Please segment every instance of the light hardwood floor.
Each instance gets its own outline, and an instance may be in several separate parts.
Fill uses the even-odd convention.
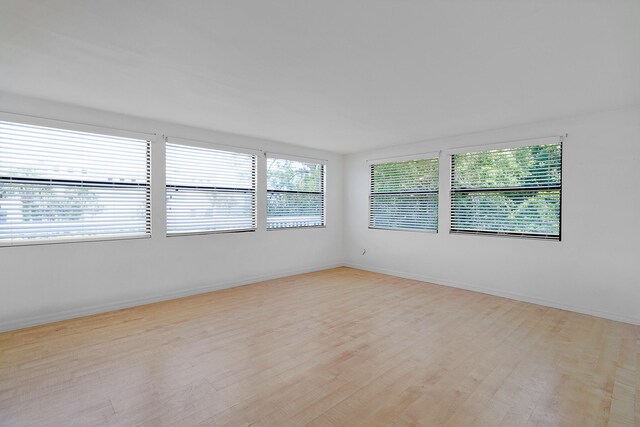
[[[150,305],[0,334],[0,426],[130,425],[301,426],[413,425],[436,426],[640,426],[640,327],[496,297],[346,268],[338,268]]]

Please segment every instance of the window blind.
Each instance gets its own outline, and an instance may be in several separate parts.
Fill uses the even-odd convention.
[[[438,231],[438,200],[439,178],[439,163],[438,158],[376,164],[371,164],[370,169],[369,228],[408,230],[429,230]]]
[[[150,145],[149,141],[1,121],[0,126],[0,244],[8,245],[65,239],[149,236],[151,232],[150,215]]]
[[[256,156],[251,154],[219,150],[179,144],[166,143],[166,179],[167,235],[200,233],[242,231],[254,231],[256,227]]]
[[[267,229],[306,227],[317,227],[325,225],[325,165],[321,164],[278,158],[267,157]]]
[[[452,158],[451,232],[492,234],[555,239],[560,240],[560,225],[562,174],[562,143],[468,153],[454,154]]]

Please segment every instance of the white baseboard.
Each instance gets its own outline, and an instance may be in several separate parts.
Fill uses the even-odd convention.
[[[273,274],[254,276],[240,280],[214,283],[204,286],[174,291],[166,293],[146,297],[131,299],[115,303],[95,305],[95,306],[67,310],[35,316],[18,319],[0,323],[0,332],[4,332],[81,317],[153,303],[230,288],[241,286],[263,281],[339,267],[343,266],[343,263],[335,263],[333,264],[322,265],[300,269],[295,269],[283,271]]]
[[[559,303],[528,295],[467,284],[460,283],[456,283],[424,275],[404,272],[353,263],[345,263],[344,266],[362,270],[384,274],[426,282],[497,296],[563,310],[594,316],[635,325],[640,325],[640,318],[632,317],[603,311],[590,308],[580,307]]]

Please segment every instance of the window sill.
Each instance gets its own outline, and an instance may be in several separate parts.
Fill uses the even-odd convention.
[[[211,231],[193,232],[168,233],[166,233],[166,237],[170,238],[173,237],[199,236],[210,235],[224,234],[245,233],[255,232],[256,228],[251,229],[224,230]]]
[[[0,243],[0,248],[18,247],[25,246],[56,245],[60,244],[77,243],[100,242],[130,240],[151,239],[151,233],[144,235],[114,236],[107,237],[67,238],[64,239],[60,238],[28,240],[10,243]]]
[[[539,235],[520,233],[487,232],[479,231],[458,231],[450,230],[449,233],[451,235],[471,235],[491,237],[510,238],[515,239],[534,240],[553,241],[560,242],[561,240],[560,236],[544,235]]]
[[[326,225],[321,225],[319,226],[303,226],[283,227],[277,227],[269,228],[265,229],[268,231],[287,230],[291,230],[312,229],[319,229],[326,228]]]
[[[373,227],[369,226],[368,229],[371,230],[397,231],[404,232],[414,232],[421,233],[434,234],[438,234],[438,230],[419,229],[399,228],[391,228],[377,227]]]

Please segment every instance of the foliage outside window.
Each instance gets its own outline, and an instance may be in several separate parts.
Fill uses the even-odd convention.
[[[371,178],[371,187],[369,205],[369,228],[409,230],[425,230],[438,231],[438,210],[439,162],[437,158],[386,163],[370,165]]]
[[[558,143],[452,155],[451,232],[459,232],[506,235],[555,239],[560,239],[561,181],[561,162],[562,146]]]
[[[150,180],[149,145],[148,141],[0,121],[0,244],[14,244],[69,239],[150,236]]]
[[[325,225],[325,166],[322,164],[268,157],[267,162],[267,229],[307,227],[317,227]]]

